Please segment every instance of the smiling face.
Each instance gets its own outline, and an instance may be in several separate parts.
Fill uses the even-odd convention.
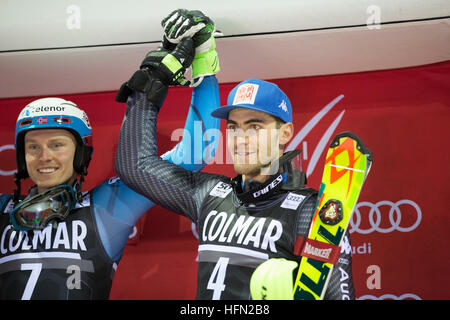
[[[73,163],[76,147],[76,139],[69,131],[62,129],[44,129],[42,130],[32,130],[27,132],[24,137],[25,147],[25,160],[29,176],[38,187],[38,192],[42,192],[51,187],[65,183],[70,184],[74,182],[77,175],[73,167]]]
[[[237,173],[249,178],[263,182],[267,177],[267,173],[261,169],[268,168],[273,160],[277,159],[282,155],[284,146],[291,138],[293,134],[293,127],[292,123],[283,123],[271,115],[258,111],[242,108],[233,109],[228,115],[227,126],[227,142],[228,148],[233,160],[234,169]]]

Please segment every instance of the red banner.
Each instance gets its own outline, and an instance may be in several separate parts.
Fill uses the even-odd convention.
[[[343,246],[353,252],[353,276],[357,297],[361,299],[449,299],[450,278],[447,273],[450,259],[448,228],[450,221],[446,206],[447,199],[446,188],[450,179],[449,170],[445,167],[450,161],[447,148],[448,128],[450,121],[450,61],[421,67],[352,74],[274,80],[291,99],[294,113],[295,136],[288,148],[302,148],[302,168],[308,175],[308,186],[319,188],[326,148],[334,135],[343,131],[351,131],[357,134],[374,153],[373,166],[361,194],[350,225],[352,247]],[[111,295],[111,299],[195,299],[197,261],[197,250],[196,230],[186,218],[171,213],[160,207],[154,207],[141,222],[136,233],[142,239],[126,247],[117,271]],[[114,102],[114,92],[61,96],[77,104],[86,111],[93,127],[94,153],[84,190],[90,189],[114,174],[113,167],[116,145],[125,106]],[[36,97],[0,100],[2,115],[0,119],[0,193],[10,193],[14,187],[12,176],[15,167],[14,134],[15,120],[20,110]],[[172,88],[159,117],[159,152],[163,153],[178,143],[169,139],[173,130],[183,127],[191,96],[191,88]],[[225,143],[221,141],[217,155],[205,171],[235,176],[232,166],[223,162],[226,157]],[[221,102],[225,104],[228,93],[236,84],[220,84]]]

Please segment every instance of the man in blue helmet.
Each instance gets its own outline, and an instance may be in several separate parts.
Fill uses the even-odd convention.
[[[152,202],[128,188],[117,178],[109,179],[89,192],[81,192],[81,186],[93,153],[91,128],[87,115],[72,102],[59,98],[43,98],[32,102],[23,109],[17,118],[15,141],[17,156],[16,190],[13,195],[0,195],[0,299],[108,299],[114,273],[131,230],[140,217],[153,206]],[[169,86],[187,82],[182,75],[194,60],[193,73],[197,79],[185,128],[189,132],[175,148],[163,156],[164,161],[178,163],[192,170],[200,170],[215,152],[217,141],[208,144],[203,135],[206,130],[212,128],[218,129],[220,122],[210,116],[210,112],[216,109],[220,103],[217,81],[214,74],[220,70],[218,64],[213,68],[205,65],[205,55],[195,55],[194,41],[190,38],[176,45],[170,45],[165,37],[163,47],[148,54],[133,79],[122,86],[116,99],[125,100],[139,77],[147,77],[153,72],[165,77],[160,83],[166,87],[139,88],[156,104],[161,94],[165,95]],[[181,42],[184,33],[200,43],[212,42],[213,25],[210,19],[202,15],[193,25],[177,34]],[[20,181],[28,177],[35,183],[26,196],[21,196]],[[195,120],[202,124],[202,136],[194,136],[193,130]],[[210,47],[208,57],[218,57],[215,49]],[[189,150],[195,144],[202,146],[195,151]],[[195,38],[198,32],[202,39]],[[193,20],[191,16],[184,20]]]
[[[250,280],[257,266],[267,262],[276,261],[277,263],[266,265],[269,272],[281,281],[271,281],[274,285],[281,284],[275,291],[284,290],[283,298],[292,296],[293,289],[292,282],[293,270],[291,260],[298,260],[296,249],[307,236],[313,215],[317,196],[317,191],[305,187],[305,175],[292,163],[301,151],[297,150],[284,153],[284,147],[293,136],[292,109],[289,99],[279,87],[272,83],[255,79],[250,79],[240,83],[230,92],[226,106],[216,109],[211,115],[227,121],[227,144],[237,176],[233,178],[214,174],[189,171],[162,160],[156,154],[156,123],[159,107],[150,102],[139,92],[134,92],[128,101],[126,118],[121,129],[115,168],[125,183],[158,204],[191,219],[198,227],[199,243],[197,299],[251,299]],[[343,249],[330,281],[324,299],[354,299],[354,290],[351,271],[351,256],[349,251]],[[280,282],[290,278],[291,286]],[[346,234],[346,243],[350,243]]]

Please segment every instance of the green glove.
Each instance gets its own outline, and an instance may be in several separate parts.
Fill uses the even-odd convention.
[[[297,268],[298,264],[297,262],[280,258],[271,258],[258,266],[253,273],[250,282],[250,291],[253,300],[293,300],[293,271]]]
[[[215,30],[214,22],[200,11],[196,10],[190,11],[183,9],[174,10],[167,18],[163,19],[161,23],[164,29],[163,47],[170,48],[182,39],[186,37],[192,37],[194,41],[195,51],[195,56],[192,65],[192,78],[201,80],[196,84],[198,85],[203,77],[209,75],[213,75],[220,71],[219,59],[217,54],[214,36]]]
[[[189,85],[188,81],[184,78],[185,71],[190,67],[194,58],[193,40],[190,38],[185,38],[176,46],[174,50],[170,52],[162,48],[148,52],[139,69],[147,68],[159,75],[159,79],[166,85]]]
[[[196,51],[192,65],[192,78],[195,79],[203,76],[213,75],[220,71],[220,67],[218,54],[216,50],[215,51],[216,46],[214,37],[211,36],[206,42],[195,49]]]
[[[170,52],[162,48],[148,53],[142,63],[139,70],[134,73],[130,80],[124,83],[119,90],[116,96],[116,101],[121,102],[126,102],[128,97],[133,91],[137,91],[146,93],[147,99],[157,106],[161,106],[167,94],[169,85],[188,85],[191,83],[183,77],[186,71],[193,61],[194,53],[193,40],[190,38],[186,38],[176,45],[174,50]]]

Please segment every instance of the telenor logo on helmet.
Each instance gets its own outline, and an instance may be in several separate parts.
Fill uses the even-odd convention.
[[[34,109],[34,112],[38,113],[39,112],[49,112],[53,111],[64,112],[65,108],[66,107],[60,106],[43,106],[39,107],[35,107]]]
[[[233,101],[233,105],[242,104],[254,104],[254,103],[259,86],[260,85],[254,84],[242,84],[238,89],[236,93]]]
[[[22,111],[19,117],[19,118],[32,116],[36,114],[42,113],[44,114],[49,113],[59,113],[64,112],[66,111],[64,106],[26,106],[27,109]]]

